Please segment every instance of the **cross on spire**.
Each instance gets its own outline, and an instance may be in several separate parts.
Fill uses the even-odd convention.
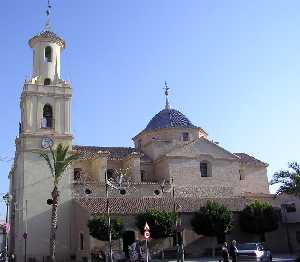
[[[46,20],[44,31],[45,29],[45,31],[50,30],[50,11],[52,7],[50,1],[51,0],[48,0],[48,4],[46,12],[46,17],[47,15]]]
[[[169,88],[167,83],[165,80],[165,84],[164,91],[165,89],[166,102],[165,109],[170,109],[170,106],[168,98],[170,88]]]

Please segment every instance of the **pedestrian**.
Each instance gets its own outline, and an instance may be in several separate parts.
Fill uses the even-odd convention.
[[[238,251],[236,245],[236,241],[234,240],[232,240],[229,250],[230,255],[232,259],[232,262],[236,262],[237,260],[237,253]]]
[[[229,262],[229,255],[228,246],[227,242],[224,242],[224,244],[222,248],[222,253],[223,261],[225,262]]]

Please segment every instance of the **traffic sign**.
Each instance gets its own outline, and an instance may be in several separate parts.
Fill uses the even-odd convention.
[[[144,231],[150,231],[150,228],[148,224],[147,225],[147,221],[144,227]]]
[[[5,222],[6,221],[0,221],[0,226],[4,229],[6,233],[9,233],[10,229],[10,224]]]
[[[149,231],[145,231],[144,233],[144,237],[146,240],[150,238],[150,232]]]

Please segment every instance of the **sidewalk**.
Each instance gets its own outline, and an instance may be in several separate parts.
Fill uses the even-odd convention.
[[[274,262],[281,262],[279,261],[285,262],[289,262],[296,261],[296,256],[284,254],[274,254],[274,256],[272,260]],[[213,258],[211,257],[203,257],[199,258],[192,258],[194,259],[186,258],[185,261],[188,262],[217,262],[222,261],[222,259],[218,257]],[[177,262],[176,259],[169,259],[171,260],[165,259],[165,262]],[[153,259],[150,261],[157,262],[161,262],[161,260],[157,259]]]

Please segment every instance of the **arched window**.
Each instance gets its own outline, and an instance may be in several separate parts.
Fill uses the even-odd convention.
[[[211,166],[209,162],[205,161],[201,161],[200,164],[200,173],[201,177],[208,177],[212,176],[211,171]]]
[[[42,124],[42,128],[53,128],[53,111],[51,105],[47,104],[46,104],[43,109],[43,115]]]
[[[107,172],[107,179],[112,179],[114,176],[114,170],[112,169],[108,169]]]
[[[51,84],[51,80],[49,78],[45,78],[47,79],[44,79],[44,85],[50,85]]]
[[[45,49],[45,58],[47,62],[52,62],[52,48],[49,46],[48,45]]]

